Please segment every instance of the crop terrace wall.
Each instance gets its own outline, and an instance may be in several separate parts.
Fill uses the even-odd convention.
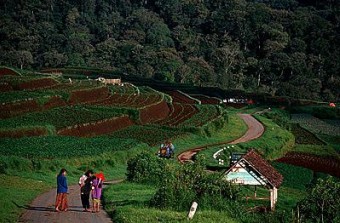
[[[38,111],[40,110],[40,107],[38,103],[33,99],[29,99],[21,101],[17,102],[3,103],[0,105],[0,119],[12,117],[17,115],[29,112]]]
[[[13,89],[12,85],[7,82],[0,82],[0,92],[4,92],[13,91]]]
[[[201,101],[201,104],[213,104],[217,105],[222,103],[222,100],[218,98],[214,97],[207,96],[205,95],[194,94],[190,95],[190,96],[197,99]]]
[[[197,107],[196,107],[192,104],[173,103],[172,109],[168,117],[166,119],[158,121],[157,123],[161,125],[173,126],[177,126],[181,123],[188,119],[190,119],[193,115],[197,113],[198,111]]]
[[[67,106],[67,103],[60,97],[62,96],[52,96],[43,106],[43,110],[48,110],[53,108]]]
[[[127,116],[123,116],[119,117],[115,117],[94,122],[86,123],[73,126],[61,129],[57,131],[57,135],[71,136],[84,137],[88,137],[107,134],[111,133],[120,129],[125,128],[134,124],[132,120]]]
[[[139,114],[141,124],[143,124],[160,120],[167,118],[170,112],[170,109],[166,101],[164,100],[163,100],[158,103],[147,106],[141,109],[139,109],[140,115]]]
[[[199,104],[201,103],[200,100],[193,98],[187,94],[180,91],[166,91],[166,93],[170,95],[173,99],[173,102],[175,102],[187,104]]]
[[[338,159],[334,157],[324,157],[298,152],[288,152],[285,156],[275,161],[303,167],[313,170],[317,172],[323,172],[338,177],[340,177],[340,163]]]
[[[19,73],[11,69],[5,67],[1,67],[3,68],[0,68],[0,76],[7,75],[15,75],[13,76],[21,75]]]
[[[36,79],[21,83],[16,87],[20,90],[29,90],[42,89],[49,88],[51,87],[59,84],[60,83],[51,78],[39,78],[41,79]]]
[[[70,104],[84,103],[88,102],[92,102],[100,100],[102,100],[109,97],[110,95],[109,89],[106,87],[102,87],[98,88],[95,88],[82,90],[72,91],[71,94],[69,101]]]
[[[42,127],[32,127],[34,128],[24,129],[5,130],[1,130],[0,133],[0,138],[17,138],[24,137],[41,136],[48,135],[48,131],[46,128]]]

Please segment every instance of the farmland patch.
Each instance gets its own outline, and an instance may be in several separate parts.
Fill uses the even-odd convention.
[[[278,159],[277,161],[307,168],[317,172],[323,172],[338,177],[340,177],[340,164],[339,159],[338,159],[334,157],[321,157],[316,155],[298,152],[288,152],[286,155]]]
[[[292,114],[292,122],[300,124],[301,127],[305,128],[313,133],[318,134],[325,134],[329,135],[334,136],[340,135],[340,126],[335,126],[321,120],[311,115],[307,114]]]

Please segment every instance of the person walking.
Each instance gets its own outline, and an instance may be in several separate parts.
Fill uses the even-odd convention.
[[[90,207],[90,202],[89,200],[92,187],[92,179],[93,171],[91,170],[89,170],[85,172],[85,174],[81,176],[78,183],[80,187],[81,196],[81,200],[84,211],[91,212]]]
[[[67,198],[68,187],[66,175],[67,173],[66,168],[65,170],[64,168],[60,170],[60,172],[57,177],[57,193],[56,197],[55,210],[58,212],[63,211],[67,211],[68,207],[68,203]]]

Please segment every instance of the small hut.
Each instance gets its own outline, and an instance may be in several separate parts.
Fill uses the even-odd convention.
[[[270,192],[270,209],[274,211],[278,196],[278,189],[282,183],[284,177],[277,171],[253,149],[251,149],[245,154],[239,157],[238,161],[231,162],[231,166],[224,174],[224,178],[232,183],[243,185],[250,185],[259,186],[263,186],[267,188]],[[255,196],[256,198],[256,191]]]

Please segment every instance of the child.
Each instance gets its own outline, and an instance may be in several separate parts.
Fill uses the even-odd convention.
[[[103,182],[101,178],[97,177],[95,177],[92,182],[92,199],[93,203],[92,208],[92,212],[99,212],[100,210],[100,203],[102,190],[102,186]]]

